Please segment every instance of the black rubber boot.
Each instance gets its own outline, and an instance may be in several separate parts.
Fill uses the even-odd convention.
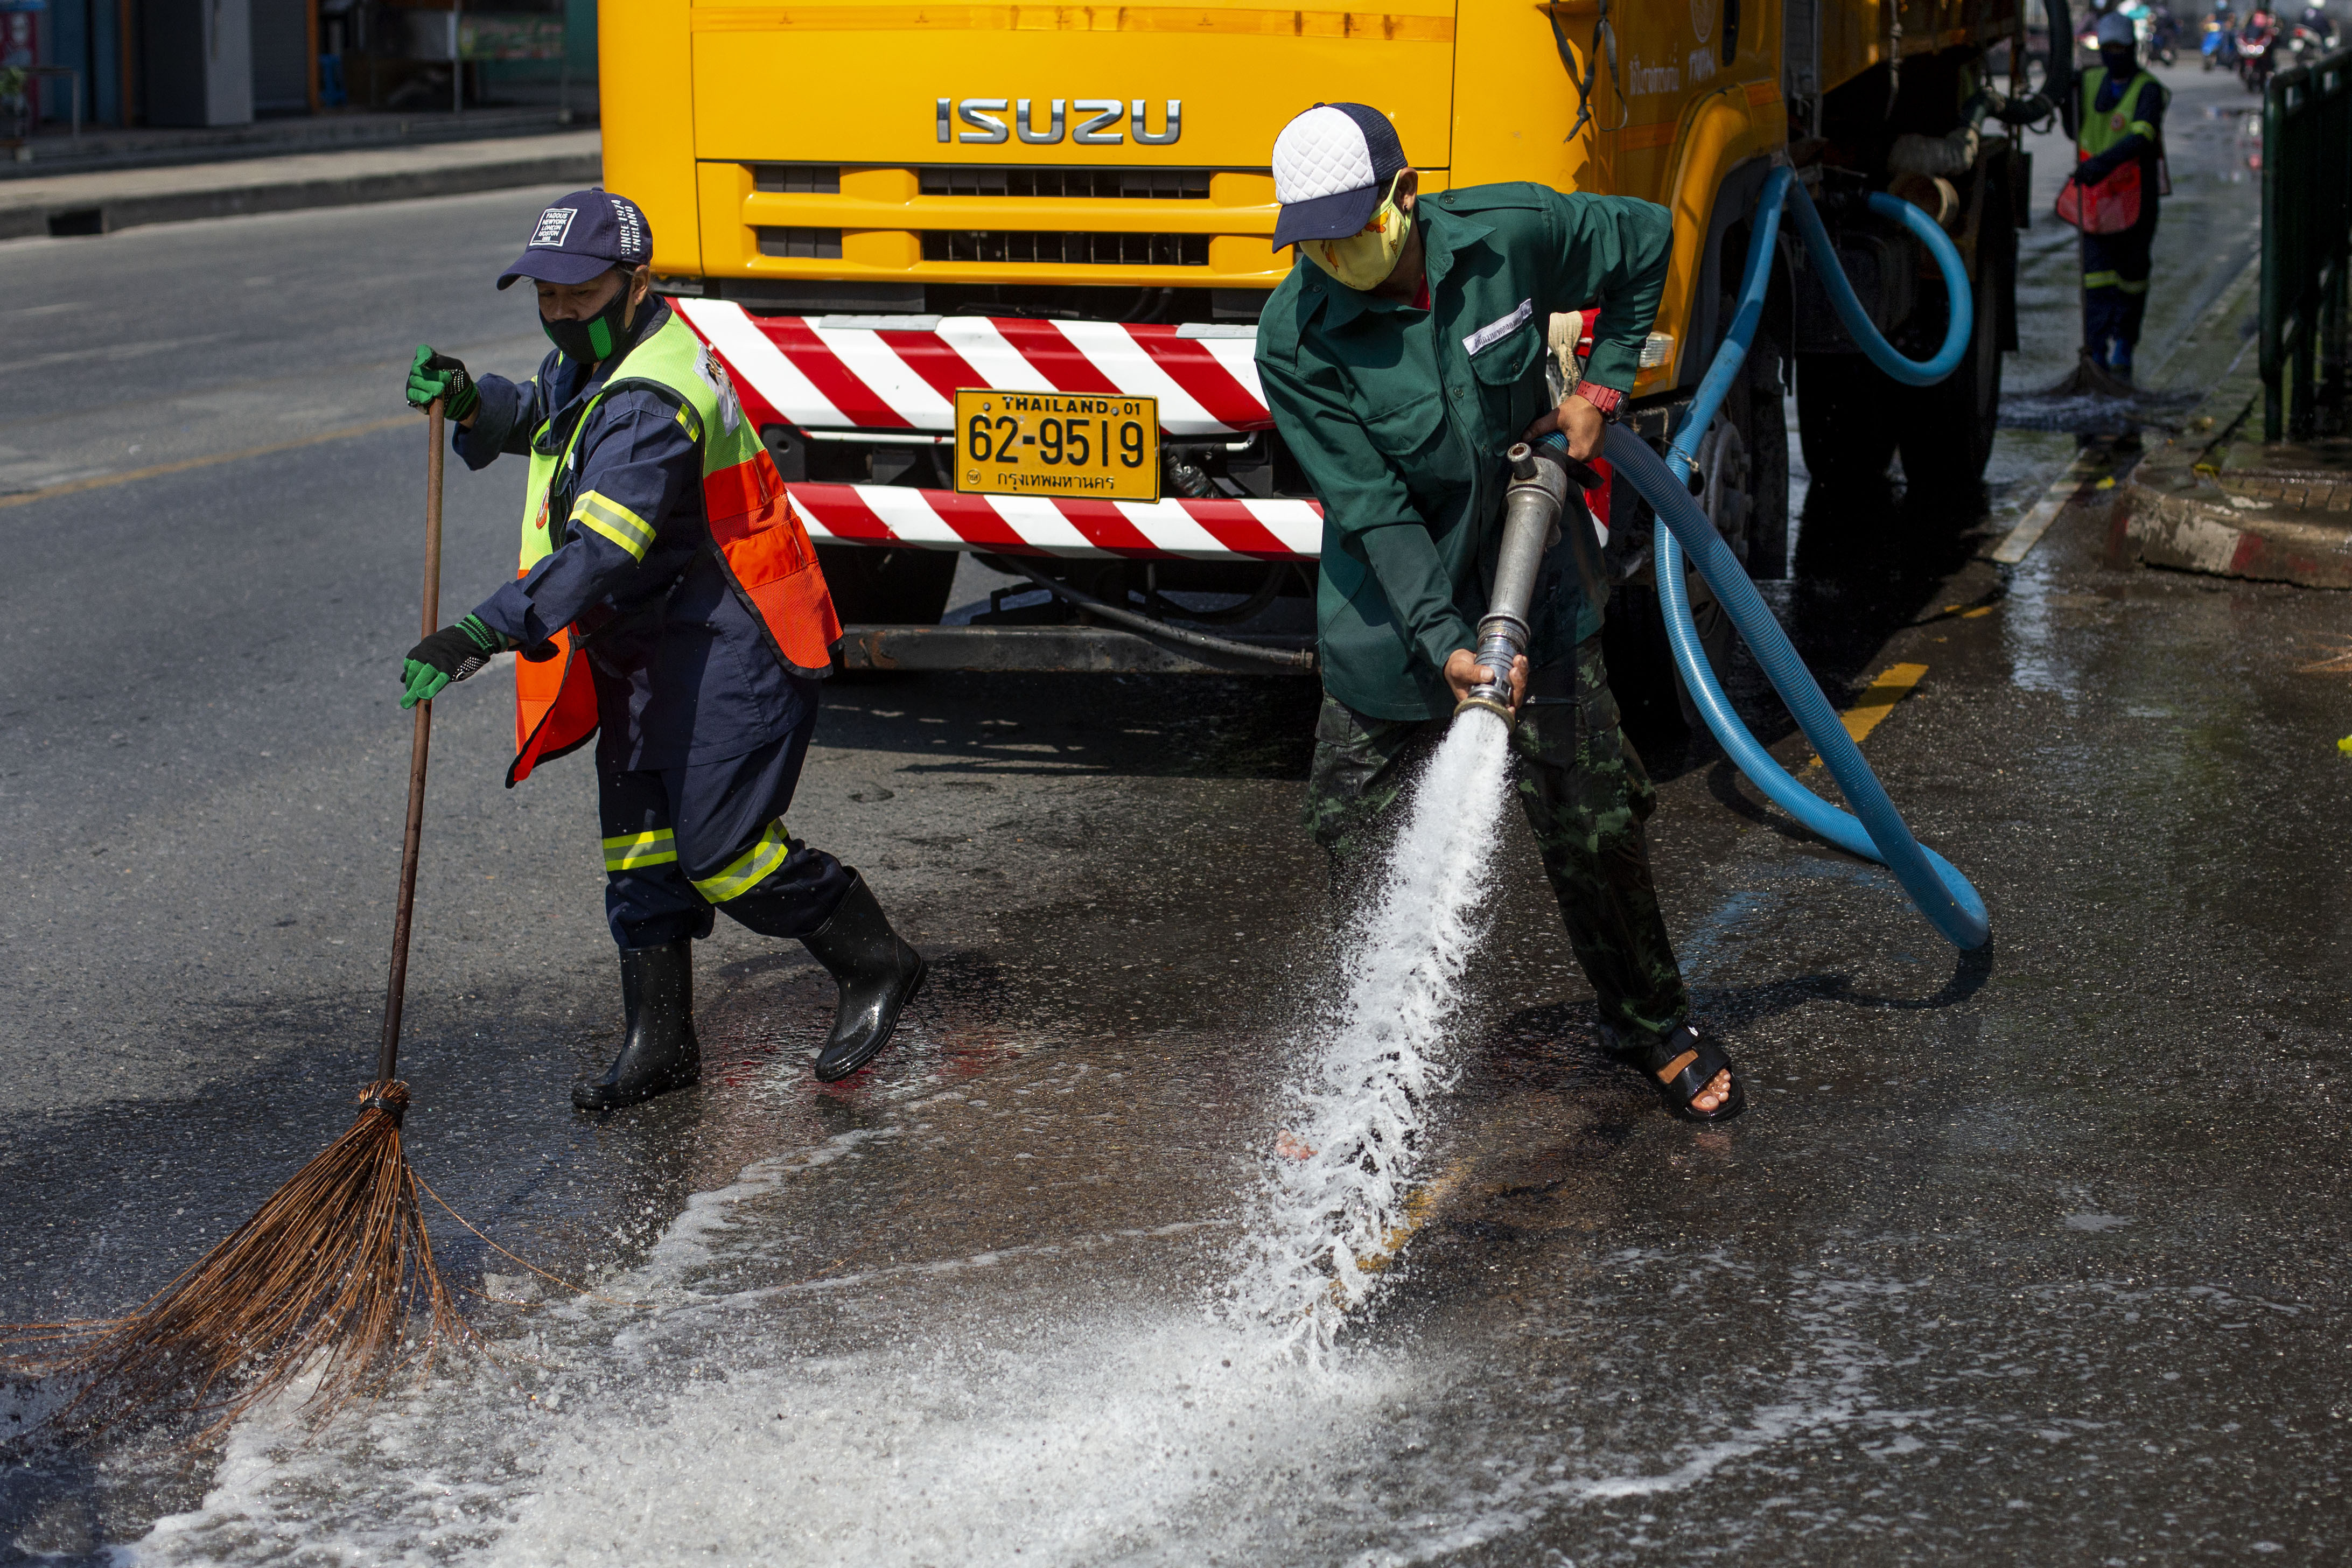
[[[869,888],[853,869],[851,889],[825,924],[802,941],[835,980],[841,989],[833,1030],[815,1064],[816,1076],[823,1081],[836,1081],[859,1070],[888,1043],[905,1004],[914,995],[927,974],[927,962],[895,932]]]
[[[700,1073],[700,1053],[693,1025],[691,940],[684,939],[661,946],[620,952],[626,1029],[624,1046],[610,1068],[599,1079],[576,1080],[572,1091],[574,1107],[583,1110],[605,1110],[637,1103],[666,1092],[696,1084]]]

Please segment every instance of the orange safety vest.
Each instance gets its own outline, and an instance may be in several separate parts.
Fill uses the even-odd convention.
[[[2145,192],[2139,161],[2125,162],[2095,185],[2073,180],[2063,186],[2056,201],[2055,215],[2063,222],[2091,234],[2120,233],[2132,227],[2141,219]],[[2107,76],[2104,67],[2091,67],[2081,72],[2077,163],[2085,162],[2135,133],[2158,141],[2154,125],[2141,117],[2140,105],[2145,93],[2163,90],[2151,76],[2140,71],[2128,84],[2114,110],[2102,115],[2092,109]]]
[[[790,504],[781,475],[749,422],[718,357],[675,315],[628,353],[582,416],[561,452],[544,452],[533,441],[518,571],[524,575],[556,549],[560,529],[551,527],[546,507],[555,475],[574,463],[579,433],[604,396],[631,383],[658,386],[681,405],[677,419],[694,433],[703,463],[702,488],[711,550],[739,598],[754,610],[780,661],[801,675],[824,674],[843,631],[810,538]],[[559,630],[541,658],[520,658],[516,666],[516,755],[507,773],[509,788],[529,776],[537,763],[574,751],[593,736],[599,724],[597,700],[576,626]],[[592,489],[575,493],[567,523],[602,534],[642,560],[655,540],[656,525]]]

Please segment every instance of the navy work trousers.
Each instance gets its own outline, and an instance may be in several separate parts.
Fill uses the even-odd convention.
[[[642,949],[709,934],[719,908],[750,928],[777,938],[802,938],[825,924],[848,891],[851,875],[834,857],[790,836],[785,822],[818,709],[811,689],[800,721],[783,734],[740,756],[654,770],[624,771],[599,765],[599,794],[610,927],[622,950]]]
[[[2145,313],[2152,265],[2152,244],[2158,223],[2158,198],[2147,194],[2142,218],[2129,229],[2105,235],[2085,233],[2081,236],[2085,345],[2100,366],[2129,375]]]

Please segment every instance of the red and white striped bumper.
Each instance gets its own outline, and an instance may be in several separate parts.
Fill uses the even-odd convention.
[[[820,541],[1060,556],[1174,557],[1199,560],[1315,560],[1319,554],[1322,514],[1312,501],[1287,500],[1164,500],[1156,503],[971,495],[894,486],[793,482],[786,488],[812,537]]]
[[[960,388],[1155,396],[1164,431],[1175,437],[1231,436],[1272,426],[1254,363],[1252,336],[1186,336],[1181,326],[970,317],[940,319],[929,331],[823,327],[824,318],[751,316],[736,303],[680,298],[670,300],[695,331],[719,352],[754,421],[822,429],[951,432],[954,393]]]
[[[730,302],[677,298],[670,302],[724,362],[752,422],[805,428],[949,434],[953,428],[953,395],[958,388],[1147,395],[1158,397],[1163,431],[1177,437],[1233,437],[1270,426],[1247,336],[1186,337],[1176,325],[952,317],[919,331],[826,327],[803,317],[754,317]],[[793,482],[789,494],[812,536],[821,541],[1066,556],[1177,557],[1200,560],[1313,560],[1319,554],[1321,510],[1309,500],[1169,500],[1150,503],[971,495],[894,486]]]
[[[669,302],[721,358],[754,425],[784,424],[804,429],[950,435],[954,392],[960,388],[1156,396],[1165,433],[1176,437],[1234,437],[1273,426],[1255,366],[1252,335],[1191,335],[1180,325],[949,317],[922,331],[821,326],[822,318],[751,315],[730,301],[676,298]],[[811,536],[821,541],[1064,556],[1180,557],[1202,561],[1318,558],[1322,513],[1312,500],[1169,500],[1150,503],[977,495],[893,486],[793,482],[787,489]],[[1602,541],[1607,539],[1608,498],[1605,489],[1586,496]]]

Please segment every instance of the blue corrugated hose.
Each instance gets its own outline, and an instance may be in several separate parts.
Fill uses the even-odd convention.
[[[1939,264],[1949,300],[1949,328],[1940,352],[1925,364],[1904,358],[1878,333],[1855,296],[1811,201],[1789,168],[1772,170],[1761,193],[1735,320],[1696,395],[1669,465],[1622,426],[1610,426],[1606,456],[1657,513],[1653,553],[1670,645],[1684,680],[1706,723],[1741,771],[1775,803],[1811,831],[1853,854],[1889,867],[1922,913],[1957,947],[1972,951],[1988,942],[1990,931],[1985,903],[1967,879],[1945,859],[1919,845],[1740,564],[1696,505],[1686,485],[1693,452],[1740,370],[1760,319],[1783,202],[1793,194],[1799,226],[1842,322],[1865,354],[1894,379],[1914,385],[1932,384],[1951,373],[1967,349],[1972,328],[1972,295],[1958,252],[1938,226],[1911,204],[1879,193],[1869,196],[1870,210],[1901,222],[1926,244]],[[1690,608],[1681,556],[1685,548],[1856,814],[1832,807],[1789,775],[1744,727],[1706,660]]]

